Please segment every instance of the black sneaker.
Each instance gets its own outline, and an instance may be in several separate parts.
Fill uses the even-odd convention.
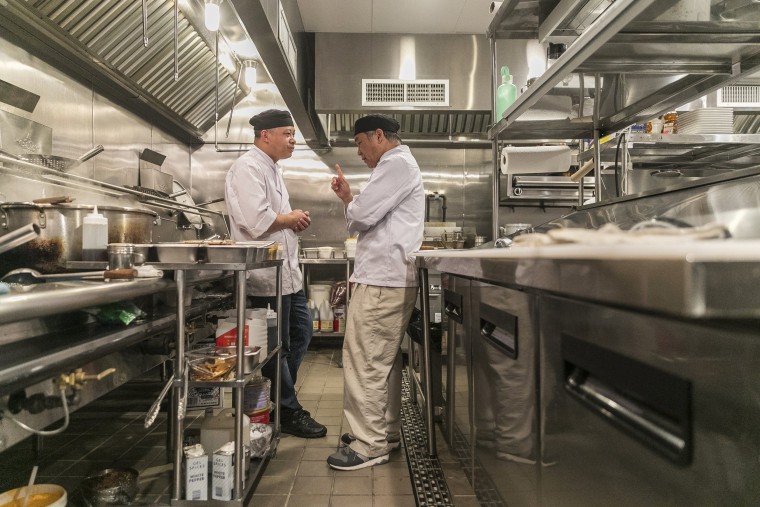
[[[339,447],[344,447],[348,446],[357,439],[349,433],[345,433],[341,435]],[[400,448],[400,440],[393,441],[388,441],[388,448],[391,452]]]
[[[372,458],[364,456],[356,452],[349,447],[340,447],[337,452],[327,457],[327,462],[330,467],[339,470],[356,470],[377,465],[388,463],[389,459],[388,454]]]
[[[281,414],[281,432],[303,438],[318,438],[326,436],[327,430],[325,426],[315,421],[306,410],[300,409],[295,411],[289,410],[283,410]]]

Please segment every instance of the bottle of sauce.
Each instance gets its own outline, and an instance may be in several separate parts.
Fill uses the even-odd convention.
[[[83,220],[82,231],[82,261],[105,261],[109,258],[107,257],[108,235],[108,221],[106,217],[98,212],[97,206],[95,206],[93,211],[85,216]]]
[[[333,332],[333,322],[334,318],[332,310],[327,300],[324,300],[321,304],[319,309],[320,323],[319,327],[320,332]]]
[[[320,328],[320,319],[319,310],[316,304],[313,300],[309,299],[308,301],[308,305],[313,328],[312,327],[313,333],[319,332]]]

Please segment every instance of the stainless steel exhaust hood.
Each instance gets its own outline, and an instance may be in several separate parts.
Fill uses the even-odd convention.
[[[469,35],[427,35],[317,33],[315,60],[315,107],[317,112],[324,115],[332,145],[353,144],[353,121],[365,113],[380,112],[393,115],[402,125],[401,135],[404,140],[419,144],[484,144],[488,142],[487,133],[491,118],[490,50],[485,36]]]
[[[174,81],[174,3],[157,0],[146,0],[148,45],[144,47],[143,3],[138,1],[66,0],[4,0],[0,5],[0,25],[3,29],[3,36],[77,79],[92,84],[96,91],[155,124],[185,143],[202,143],[202,136],[215,122],[216,80],[219,74],[219,117],[229,111],[236,88],[234,80],[222,65],[217,65],[215,55],[203,34],[180,12],[177,25],[179,80]]]

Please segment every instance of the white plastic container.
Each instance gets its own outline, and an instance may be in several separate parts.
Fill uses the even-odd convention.
[[[235,420],[233,409],[229,408],[221,410],[217,415],[205,416],[201,424],[200,442],[204,449],[211,455],[226,443],[234,440],[235,436],[234,434]],[[243,414],[243,440],[244,446],[248,447],[250,443],[250,419],[248,415]]]
[[[345,240],[345,247],[346,257],[349,259],[355,258],[356,252],[357,238],[349,238]]]
[[[332,285],[328,284],[308,284],[308,298],[312,300],[317,308],[319,309],[323,301],[329,301],[330,294]]]
[[[98,213],[97,205],[93,211],[85,216],[83,220],[82,231],[82,260],[87,261],[105,261],[108,259],[107,255],[108,237],[108,219],[103,215]]]

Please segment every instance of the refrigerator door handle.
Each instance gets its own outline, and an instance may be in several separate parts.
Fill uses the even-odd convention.
[[[613,420],[639,439],[660,448],[668,450],[668,454],[672,456],[678,456],[684,453],[687,447],[686,439],[667,427],[663,421],[658,421],[656,416],[646,409],[640,406],[636,402],[621,395],[579,369],[576,369],[566,381],[566,386],[571,393],[599,414],[608,419]]]

